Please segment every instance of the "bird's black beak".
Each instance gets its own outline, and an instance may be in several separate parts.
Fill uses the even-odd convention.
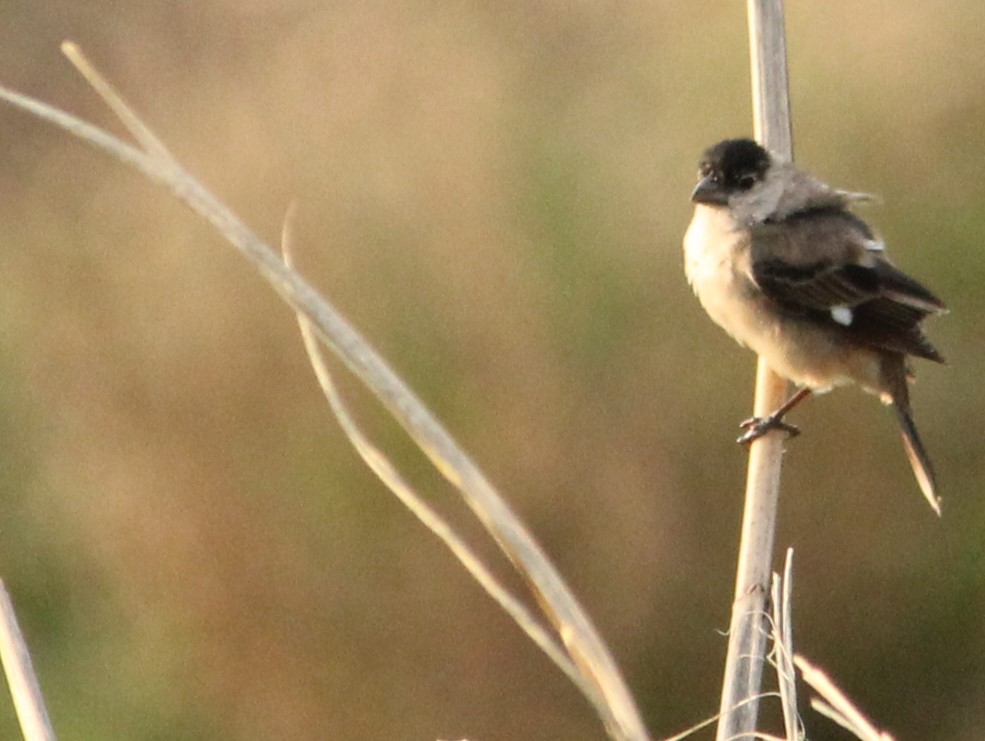
[[[719,182],[715,180],[713,175],[709,174],[700,180],[691,195],[691,202],[709,205],[727,205],[728,200],[727,195]]]

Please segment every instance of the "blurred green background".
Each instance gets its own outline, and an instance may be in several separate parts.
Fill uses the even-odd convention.
[[[360,327],[471,451],[549,551],[608,639],[656,737],[676,732],[717,710],[746,458],[732,440],[749,409],[755,361],[706,319],[682,277],[680,249],[699,152],[713,141],[752,132],[744,3],[738,2],[196,2],[47,2],[2,3],[0,81],[120,132],[120,128],[57,51],[63,38],[77,40],[186,165],[272,241],[289,200],[299,199],[298,249],[301,268]],[[67,739],[598,739],[604,733],[583,699],[355,457],[320,398],[290,313],[240,257],[171,197],[45,125],[0,107],[0,574],[10,585],[60,737]],[[795,638],[798,649],[829,670],[868,713],[902,739],[981,739],[985,733],[985,502],[981,495],[985,292],[985,6],[978,0],[941,3],[790,2],[788,26],[797,161],[832,183],[884,197],[863,213],[885,235],[897,263],[943,295],[953,313],[927,326],[952,367],[918,366],[915,415],[940,472],[945,518],[936,520],[913,481],[890,413],[854,389],[813,400],[794,415],[806,434],[788,446],[777,546],[796,548]],[[443,510],[463,524],[469,515],[368,397],[347,378],[343,385],[360,418]],[[1,701],[0,737],[17,738],[10,702]],[[846,737],[807,712],[812,739]]]

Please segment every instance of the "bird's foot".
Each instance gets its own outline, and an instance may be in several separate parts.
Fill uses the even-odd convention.
[[[752,417],[740,423],[740,427],[747,431],[737,439],[737,443],[748,447],[754,441],[773,430],[780,430],[786,432],[789,438],[797,437],[800,433],[799,428],[783,421],[783,415],[774,414],[766,417]]]

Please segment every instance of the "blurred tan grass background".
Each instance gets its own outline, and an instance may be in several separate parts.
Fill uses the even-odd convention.
[[[5,3],[0,31],[0,81],[112,127],[111,118],[57,52],[64,38],[77,40],[187,165],[271,240],[289,200],[298,198],[301,267],[391,360],[475,455],[540,537],[607,636],[657,736],[711,714],[717,703],[745,460],[731,440],[749,406],[754,362],[705,319],[680,274],[680,245],[698,153],[711,142],[751,131],[744,9],[740,3],[255,2]],[[64,739],[600,738],[602,731],[586,704],[438,545],[357,462],[319,398],[291,315],[225,244],[161,192],[22,114],[0,108],[0,328],[0,570],[13,591],[57,728]],[[885,204],[868,209],[900,264],[943,294],[953,313],[928,327],[953,367],[917,367],[916,416],[942,476],[945,518],[935,522],[915,487],[888,414],[854,390],[813,401],[796,415],[807,434],[789,446],[778,544],[796,547],[795,636],[798,647],[830,670],[864,709],[903,738],[978,739],[985,727],[985,584],[981,389],[985,206],[985,8],[971,0],[938,6],[869,1],[789,5],[788,23],[797,159],[832,183],[882,194]],[[466,520],[458,504],[362,393],[348,384],[361,416],[445,510]],[[0,702],[0,728],[13,738],[13,714]],[[841,738],[817,720],[811,738]]]

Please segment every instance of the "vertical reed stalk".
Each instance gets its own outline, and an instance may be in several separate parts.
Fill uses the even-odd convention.
[[[755,731],[758,714],[758,701],[754,698],[759,693],[769,633],[766,621],[780,479],[783,433],[773,432],[755,441],[750,450],[741,538],[720,709],[721,716],[717,730],[717,741],[726,741]],[[780,157],[792,159],[792,142],[783,5],[782,0],[748,0],[748,10],[755,136],[757,140]],[[788,385],[760,360],[758,364],[754,408],[755,416],[765,416],[783,404]]]

